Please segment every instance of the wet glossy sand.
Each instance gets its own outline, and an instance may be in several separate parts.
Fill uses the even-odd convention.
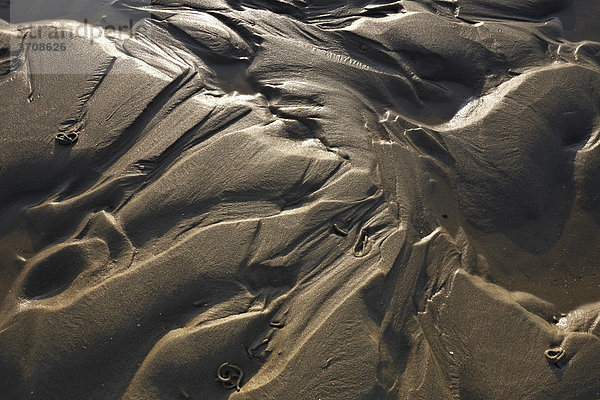
[[[0,400],[101,399],[148,400],[165,399],[597,399],[600,395],[599,342],[600,174],[600,34],[592,16],[598,6],[587,0],[481,0],[441,1],[164,0],[149,2],[126,0],[89,9],[90,15],[111,15],[112,7],[124,6],[153,16],[139,21],[132,32],[106,32],[88,38],[81,29],[85,11],[57,12],[53,20],[0,26],[0,382]]]

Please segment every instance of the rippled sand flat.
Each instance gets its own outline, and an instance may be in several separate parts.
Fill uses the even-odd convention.
[[[418,1],[332,0],[115,0],[77,9],[60,5],[0,26],[0,400],[60,400],[275,399],[279,400],[478,399],[596,399],[600,397],[600,169],[600,33],[597,23],[600,6],[591,0],[424,0]],[[107,20],[135,14],[122,29],[110,29]]]

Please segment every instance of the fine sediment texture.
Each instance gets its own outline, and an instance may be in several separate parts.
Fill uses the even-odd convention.
[[[600,9],[592,0],[424,0],[420,1],[230,0],[120,0],[111,5],[143,10],[153,16],[138,22],[130,35],[78,36],[80,22],[48,21],[25,25],[0,24],[0,310],[0,400],[121,399],[125,400],[218,399],[600,399],[600,269],[600,42],[600,29],[591,22]],[[25,45],[34,33],[70,33],[66,52],[38,52]]]

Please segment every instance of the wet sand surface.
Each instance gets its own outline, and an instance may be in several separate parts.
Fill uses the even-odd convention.
[[[599,4],[590,0],[329,1],[321,0],[118,0],[68,6],[66,2],[38,3],[0,27],[0,400],[77,399],[249,399],[600,399],[600,242],[600,51]],[[123,30],[110,27],[131,20]]]
[[[8,17],[4,19],[13,24],[49,20],[69,20],[101,26],[106,23],[110,23],[123,18],[129,13],[130,16],[135,14],[130,8],[124,7],[113,0],[33,0],[12,1],[4,0],[0,2],[0,6]],[[145,5],[151,5],[150,0],[142,0],[138,3]]]

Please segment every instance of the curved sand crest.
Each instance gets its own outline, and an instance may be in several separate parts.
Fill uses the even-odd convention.
[[[8,399],[69,399],[274,398],[278,399],[481,398],[578,398],[598,392],[598,375],[590,366],[598,359],[599,341],[576,309],[571,325],[554,324],[546,309],[567,313],[582,304],[597,301],[595,268],[598,228],[596,143],[599,97],[597,44],[564,42],[558,21],[528,20],[554,12],[559,2],[464,2],[474,21],[455,18],[454,5],[444,2],[371,4],[367,2],[221,2],[185,1],[185,11],[165,0],[153,5],[154,20],[140,21],[131,38],[70,39],[68,52],[48,55],[16,49],[3,52],[1,84],[6,95],[0,102],[4,123],[0,177],[2,280],[2,319],[0,326],[0,391]],[[3,48],[25,41],[28,30],[5,26],[1,34]],[[216,381],[218,368],[227,362],[243,371],[240,382]],[[78,135],[74,146],[55,143],[56,133]],[[78,25],[48,22],[41,29],[75,30]],[[565,347],[560,363],[547,359],[546,350]],[[525,298],[508,290],[527,291]]]

